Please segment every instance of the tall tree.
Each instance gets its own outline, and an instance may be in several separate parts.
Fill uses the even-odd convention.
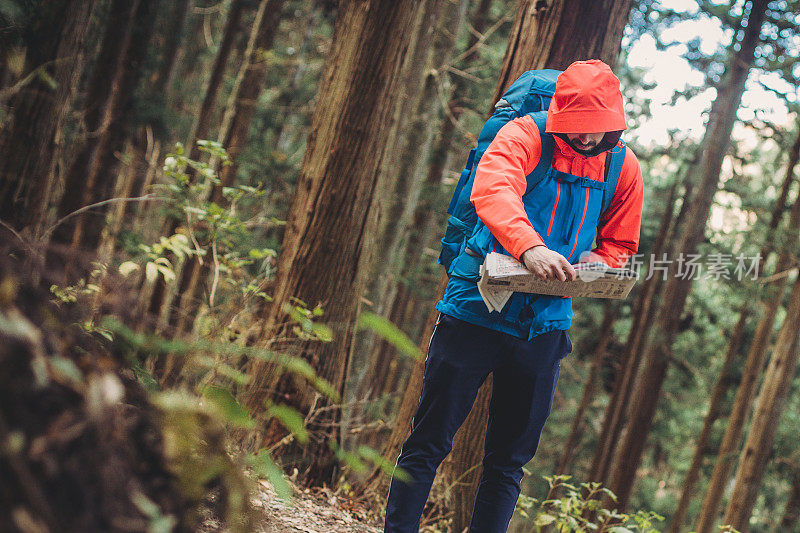
[[[677,508],[671,519],[670,532],[679,533],[687,515],[689,504],[694,497],[694,490],[699,477],[704,457],[710,442],[714,423],[722,414],[722,405],[724,398],[732,383],[731,375],[744,339],[745,326],[753,311],[752,304],[749,299],[743,302],[739,310],[739,318],[730,336],[724,360],[711,396],[707,413],[704,420],[703,426],[696,443],[693,458],[683,484],[681,495]],[[766,259],[770,253],[771,244],[774,240],[776,231],[786,208],[786,200],[794,180],[794,171],[800,156],[800,129],[795,141],[789,152],[785,175],[779,196],[773,208],[769,223],[766,243],[759,255]],[[739,428],[745,423],[740,419],[743,411],[732,418],[731,422]],[[728,452],[717,460],[727,462]],[[749,397],[754,391],[748,390],[742,398]],[[762,315],[766,317],[769,313]]]
[[[722,522],[744,532],[749,531],[749,520],[759,493],[764,474],[773,446],[775,436],[791,385],[800,352],[798,348],[798,337],[800,333],[800,276],[793,285],[786,310],[786,316],[776,341],[771,359],[764,378],[753,415],[753,420],[746,441],[739,458],[739,462],[732,493]]]
[[[236,43],[236,38],[240,31],[240,23],[246,4],[246,0],[232,0],[229,7],[221,39],[206,87],[205,92],[188,145],[190,149],[190,157],[196,160],[199,156],[199,152],[196,146],[196,141],[209,138],[211,127],[225,72],[230,60],[231,54]]]
[[[434,191],[440,187],[446,159],[457,119],[463,111],[464,97],[467,86],[462,77],[456,77],[452,96],[447,104],[449,120],[443,120],[430,158],[424,187]],[[412,366],[395,417],[391,433],[384,443],[382,449],[384,459],[388,462],[394,461],[408,433],[408,428],[419,400],[424,368],[424,361],[416,361]],[[422,237],[426,225],[431,222],[430,211],[432,207],[429,202],[420,202],[415,212],[406,255],[403,259],[405,267],[401,277],[405,277],[409,270],[408,266],[418,262],[419,251],[429,241]],[[470,65],[479,55],[479,44],[489,23],[489,10],[492,0],[481,0],[472,15],[472,32],[463,55],[463,65]],[[415,298],[406,284],[402,283],[398,289],[401,294],[395,297],[389,319],[393,324],[407,324],[419,316],[420,305],[425,305]],[[389,480],[377,465],[357,487],[358,491],[384,494],[388,488]],[[420,349],[425,351],[438,314],[434,309],[428,314],[422,326],[422,333],[410,338],[420,338]],[[380,342],[372,356],[372,366],[389,360],[391,348],[387,342]],[[442,276],[433,294],[438,296],[444,293],[447,276]],[[426,298],[425,303],[429,306],[435,298]],[[434,209],[443,208],[435,205]]]
[[[19,229],[42,224],[57,177],[55,173],[59,146],[63,141],[60,130],[83,70],[86,53],[85,42],[94,0],[29,1],[26,9],[30,11],[23,37],[25,52],[23,76],[31,75],[31,80],[7,101],[11,116],[0,133],[0,213],[4,221]],[[3,64],[9,58],[3,57]]]
[[[284,308],[297,298],[311,306],[321,305],[335,326],[333,342],[327,343],[299,340],[286,348],[308,360],[319,376],[329,382],[341,395],[361,289],[357,282],[357,269],[365,243],[374,227],[374,213],[369,212],[377,175],[387,151],[387,127],[396,103],[399,75],[410,40],[413,20],[420,3],[413,1],[346,0],[340,3],[333,46],[328,59],[319,92],[317,106],[295,196],[283,239],[272,303],[264,315],[264,341],[292,334]],[[279,392],[304,414],[323,405],[305,385],[293,382],[289,376],[279,381],[276,370],[260,362],[253,362],[248,370],[252,380],[248,386],[246,402],[259,411],[277,383],[281,386]],[[327,440],[337,438],[335,426],[328,426],[326,437],[302,450],[307,463],[303,477],[309,481],[330,480],[333,456]],[[335,410],[328,410],[321,421],[336,419]]]
[[[409,54],[407,84],[407,104],[398,106],[401,118],[408,117],[396,126],[398,142],[391,144],[402,147],[392,153],[379,178],[391,186],[377,186],[388,193],[374,207],[384,213],[374,242],[383,244],[360,265],[360,275],[366,278],[366,297],[374,304],[367,309],[383,316],[391,312],[398,290],[400,274],[408,240],[407,236],[415,208],[420,200],[425,175],[422,171],[427,161],[436,127],[439,105],[440,69],[450,61],[459,29],[464,21],[467,4],[466,0],[438,1],[428,3],[428,8],[421,13],[414,52]],[[362,329],[356,336],[351,354],[346,401],[369,398],[384,385],[372,378],[378,369],[391,363],[385,359],[379,360],[374,358],[377,343],[374,333]],[[429,24],[428,19],[437,21],[436,25]]]
[[[190,159],[199,160],[201,155],[197,141],[208,139],[211,135],[211,128],[218,108],[217,104],[225,74],[229,66],[230,58],[241,30],[240,23],[247,4],[247,0],[233,0],[228,9],[220,43],[216,53],[201,105],[199,110],[188,142]],[[147,321],[151,320],[156,322],[165,312],[165,308],[169,302],[168,288],[166,282],[159,277],[151,293],[147,295],[147,312],[143,314],[143,319]],[[170,219],[164,225],[162,233],[168,236],[174,234],[180,223],[177,219]],[[257,24],[251,27],[249,39],[245,42],[245,46],[249,45],[255,39]],[[264,20],[263,13],[258,20]],[[240,82],[236,87],[242,87]]]
[[[703,533],[711,531],[716,520],[726,485],[728,484],[746,424],[747,418],[751,410],[767,355],[768,346],[779,309],[786,282],[785,277],[780,277],[765,288],[762,301],[760,303],[761,313],[746,359],[742,375],[719,449],[713,471],[704,498],[697,524],[698,533]],[[800,202],[796,201],[791,211],[788,227],[790,234],[796,236],[800,226]],[[785,272],[793,263],[793,254],[786,250],[782,250],[775,266],[776,273]]]
[[[629,404],[634,382],[641,364],[648,333],[657,314],[655,304],[664,284],[663,274],[651,271],[637,298],[632,311],[632,321],[621,357],[615,368],[611,397],[604,415],[591,463],[589,478],[597,482],[606,483],[613,458],[613,450],[625,424],[626,410]],[[685,179],[680,183],[676,182],[675,189],[671,192],[670,199],[676,198],[675,191],[682,190],[684,198],[677,216],[673,216],[672,201],[666,204],[657,238],[651,253],[652,257],[660,259],[672,249],[671,242],[673,234],[685,218],[690,203],[684,199],[691,196],[692,184]],[[695,160],[687,162],[690,166],[696,164]]]
[[[146,52],[153,29],[157,0],[135,0],[131,2],[116,0],[112,2],[99,55],[87,94],[85,116],[86,137],[66,176],[65,191],[58,208],[58,216],[62,218],[81,208],[108,198],[114,187],[115,153],[124,141],[125,123],[123,118],[130,109],[133,94],[141,75]],[[90,212],[68,218],[53,232],[52,241],[58,245],[95,251],[99,242],[102,225],[89,222],[104,213],[106,209],[95,209]]]
[[[794,526],[800,522],[800,471],[795,464],[793,469],[791,490],[785,508],[785,510],[780,522],[773,531],[776,533],[783,531],[788,531]]]
[[[170,24],[165,34],[161,64],[155,75],[155,80],[153,83],[153,92],[157,95],[167,98],[174,74],[184,30],[188,16],[193,0],[179,0],[175,3],[170,19]]]
[[[674,249],[686,254],[694,254],[704,237],[705,225],[714,195],[717,191],[720,171],[728,146],[747,78],[755,59],[755,51],[760,39],[761,28],[764,23],[768,0],[754,0],[748,3],[747,25],[738,40],[739,47],[732,54],[723,80],[718,87],[718,96],[713,103],[703,141],[700,164],[693,170],[698,185],[687,214],[687,222],[677,236]],[[661,306],[657,315],[655,332],[650,336],[654,339],[643,357],[645,364],[631,396],[628,429],[617,447],[608,486],[619,498],[618,504],[624,507],[631,493],[636,472],[639,465],[669,363],[672,343],[678,331],[681,316],[691,285],[690,277],[676,275],[677,262],[672,262],[670,270],[670,277],[665,286]]]
[[[213,203],[222,204],[226,203],[221,190],[234,184],[238,167],[238,158],[246,143],[259,96],[264,90],[267,71],[269,65],[266,53],[272,46],[283,11],[284,0],[262,0],[256,15],[244,59],[234,84],[218,135],[218,140],[226,149],[233,162],[221,168],[219,172],[220,183],[212,188],[210,199]],[[201,263],[196,256],[189,258],[182,271],[178,290],[169,315],[169,325],[176,328],[176,332],[181,332],[190,327],[202,297],[202,280],[208,277],[210,270],[208,261]],[[206,257],[212,257],[207,252]]]

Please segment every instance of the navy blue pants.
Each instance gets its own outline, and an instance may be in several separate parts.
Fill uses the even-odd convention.
[[[404,444],[396,465],[412,477],[410,482],[392,479],[386,510],[385,533],[417,532],[422,512],[428,497],[437,467],[451,450],[454,435],[469,413],[481,385],[489,373],[493,373],[493,385],[481,478],[473,510],[470,532],[485,533],[506,532],[519,495],[523,467],[533,456],[537,448],[540,434],[549,413],[560,368],[560,359],[573,349],[566,331],[556,330],[542,334],[529,341],[468,323],[442,314],[432,337],[425,365],[425,374],[419,406],[412,422],[411,434]]]

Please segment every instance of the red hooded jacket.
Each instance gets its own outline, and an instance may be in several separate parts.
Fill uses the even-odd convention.
[[[470,197],[478,215],[503,247],[518,259],[529,248],[545,244],[528,219],[522,201],[527,186],[526,177],[538,163],[541,153],[541,143],[538,129],[532,118],[525,116],[507,123],[498,133],[480,160]],[[608,66],[598,60],[575,62],[558,77],[555,94],[549,107],[546,132],[551,133],[592,133],[624,130],[626,126],[619,81]],[[637,158],[628,147],[614,196],[608,209],[600,218],[592,260],[601,260],[613,267],[620,267],[638,249],[643,199],[643,181]],[[580,154],[556,135],[552,167],[563,172],[600,181],[604,181],[604,167],[607,151],[590,158]]]

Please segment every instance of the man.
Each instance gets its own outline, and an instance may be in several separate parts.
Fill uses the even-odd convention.
[[[385,532],[416,531],[438,465],[451,450],[453,436],[467,416],[485,376],[493,372],[493,387],[481,479],[473,510],[470,532],[506,532],[519,493],[523,467],[534,455],[544,423],[548,417],[562,358],[573,349],[567,333],[572,318],[570,298],[515,293],[500,313],[488,311],[478,292],[479,267],[488,252],[501,251],[520,259],[531,272],[543,278],[571,280],[576,276],[572,264],[581,260],[602,261],[613,267],[621,266],[638,248],[643,188],[639,163],[631,150],[626,150],[616,189],[607,210],[601,214],[607,158],[624,147],[619,138],[626,127],[619,81],[608,66],[597,60],[572,63],[557,79],[555,93],[547,113],[546,134],[554,137],[553,158],[547,176],[527,192],[527,178],[539,161],[544,140],[530,115],[512,121],[502,127],[481,158],[470,198],[480,219],[465,248],[451,263],[447,291],[436,307],[441,313],[429,346],[420,403],[397,464],[413,479],[406,483],[393,478],[386,510]]]

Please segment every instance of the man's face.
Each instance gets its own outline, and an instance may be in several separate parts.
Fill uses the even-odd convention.
[[[603,138],[606,132],[600,132],[598,133],[570,133],[566,134],[571,143],[581,150],[590,150],[596,146]]]

